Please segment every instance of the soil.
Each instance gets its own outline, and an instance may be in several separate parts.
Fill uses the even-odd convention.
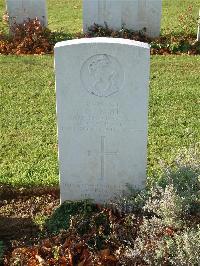
[[[29,245],[33,241],[35,236],[40,232],[40,226],[34,222],[35,217],[46,216],[50,216],[59,204],[59,188],[19,188],[19,189],[1,185],[0,188],[0,239],[3,243],[5,247],[7,252],[12,248],[17,245],[18,247],[20,242],[23,244],[27,242]]]

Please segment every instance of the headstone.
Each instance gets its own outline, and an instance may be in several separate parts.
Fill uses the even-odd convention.
[[[13,23],[21,24],[29,19],[34,19],[37,17],[40,21],[43,26],[47,26],[47,15],[46,0],[6,0],[7,10],[9,18],[9,23],[11,27],[15,24]]]
[[[200,10],[199,8],[199,12],[198,23],[197,36],[197,41],[200,41]]]
[[[89,38],[56,43],[55,51],[56,88],[58,131],[60,178],[61,202],[68,200],[93,199],[97,202],[104,202],[127,192],[127,185],[139,188],[143,188],[146,178],[147,127],[148,97],[150,49],[149,45],[144,43],[129,40],[113,38]]]
[[[138,31],[145,30],[147,35],[151,37],[158,37],[160,33],[161,15],[162,4],[162,0],[83,0],[83,28],[84,32],[87,32],[88,28],[94,25],[94,23],[105,27],[105,22],[108,27],[115,30],[119,30],[123,27],[131,30]]]

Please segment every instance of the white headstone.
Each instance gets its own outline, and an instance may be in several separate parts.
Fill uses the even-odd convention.
[[[21,24],[29,19],[35,19],[36,17],[39,19],[43,26],[47,26],[47,15],[46,0],[6,0],[7,10],[8,13],[10,26],[14,26],[14,23]]]
[[[126,184],[139,188],[143,187],[146,179],[147,124],[148,100],[149,72],[150,50],[149,45],[144,43],[122,39],[104,38],[90,38],[61,42],[56,44],[55,49],[56,86],[57,104],[58,135],[59,149],[60,177],[61,203],[65,200],[76,200],[90,198],[98,202],[106,201],[122,194],[127,189]]]
[[[199,12],[198,23],[197,36],[197,41],[200,41],[200,10],[199,8]]]
[[[115,30],[120,30],[124,25],[124,28],[132,30],[137,31],[145,29],[148,36],[153,37],[158,37],[160,33],[161,15],[162,4],[162,0],[83,0],[83,28],[84,32],[87,32],[88,28],[92,26],[95,23],[104,27],[106,22],[109,28],[113,28]]]

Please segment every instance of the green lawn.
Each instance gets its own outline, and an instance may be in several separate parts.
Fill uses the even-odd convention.
[[[58,184],[58,172],[57,149],[55,105],[54,76],[53,67],[53,56],[0,56],[1,73],[0,87],[1,95],[1,143],[0,154],[1,162],[0,183],[19,185],[53,185]],[[200,138],[200,132],[197,121],[200,115],[200,110],[198,104],[198,99],[200,99],[200,92],[199,88],[200,80],[200,56],[153,56],[151,59],[151,75],[150,92],[149,125],[148,166],[148,172],[151,176],[152,171],[159,169],[158,163],[161,158],[165,163],[170,163],[183,147],[189,148],[197,143]]]
[[[168,32],[173,32],[178,33],[183,31],[184,33],[184,27],[188,26],[190,32],[194,34],[198,33],[197,32],[197,28],[196,23],[191,23],[190,17],[194,16],[193,17],[193,19],[199,18],[198,17],[198,11],[200,7],[200,3],[199,0],[163,0],[162,3],[162,15],[161,26],[161,30],[163,33]],[[184,15],[184,21],[181,25],[179,19],[180,15]],[[193,7],[192,8],[191,12],[187,11],[189,7]]]
[[[57,162],[56,127],[55,114],[55,90],[53,70],[53,58],[48,56],[26,56],[22,57],[10,56],[0,56],[1,74],[0,88],[1,94],[1,129],[1,155],[0,157],[2,161],[0,177],[0,182],[15,184],[56,184],[58,175]]]
[[[80,32],[82,28],[82,0],[47,0],[48,6],[48,14],[49,28],[53,30],[58,30],[63,29],[65,32],[70,33]],[[198,10],[200,7],[199,0],[163,0],[162,9],[162,32],[164,33],[169,31],[171,32],[173,31],[178,32],[182,31],[182,27],[179,22],[179,16],[185,12],[189,6],[193,7],[192,13],[196,18],[198,15]],[[0,0],[0,25],[1,23],[1,17],[5,10],[5,0]],[[196,35],[197,28],[191,25],[192,27],[192,32]],[[188,20],[185,17],[185,23],[183,24],[188,24]]]

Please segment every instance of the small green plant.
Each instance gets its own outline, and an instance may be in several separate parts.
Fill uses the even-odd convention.
[[[139,234],[135,241],[134,246],[134,254],[144,259],[145,262],[149,264],[146,265],[161,265],[166,254],[165,243],[165,239],[167,236],[166,232],[166,228],[161,219],[157,218],[158,217],[154,217],[150,219],[145,219],[143,220],[143,224],[141,225]]]
[[[161,219],[162,219],[162,223],[166,225],[166,226],[175,227],[179,227],[183,224],[181,219],[186,213],[188,209],[188,206],[184,205],[184,199],[178,195],[173,185],[167,185],[164,190],[163,188],[157,187],[152,189],[152,192],[143,209],[153,215],[155,215]]]
[[[129,191],[129,196],[122,196],[117,200],[111,202],[110,205],[113,209],[122,214],[125,213],[141,213],[145,204],[146,201],[149,196],[149,190],[145,189],[141,190],[137,190],[128,185],[127,187]]]
[[[167,265],[199,265],[200,260],[199,253],[199,245],[200,247],[198,218],[190,224],[190,219],[193,219],[193,215],[198,217],[200,204],[199,199],[199,193],[200,189],[199,182],[199,159],[198,146],[194,149],[186,151],[175,160],[175,165],[171,168],[165,168],[164,173],[151,188],[145,190],[140,193],[133,191],[131,197],[125,198],[117,204],[117,210],[125,210],[124,214],[130,213],[127,217],[127,223],[123,225],[123,238],[119,238],[120,233],[116,231],[115,238],[123,250],[124,238],[126,241],[126,249],[122,253],[120,259],[126,265],[133,264],[138,260],[149,265],[163,265],[163,263]],[[139,233],[134,234],[137,230],[135,224],[135,215],[130,212],[137,213],[139,208],[143,218],[143,220],[138,229]],[[138,210],[137,200],[138,198],[142,200]],[[143,213],[140,209],[143,205]],[[125,231],[129,232],[128,236]],[[130,228],[128,225],[132,225]]]
[[[167,247],[169,254],[169,262],[173,265],[180,265],[184,266],[191,265],[198,266],[200,262],[200,226],[199,224],[196,228],[192,228],[192,229],[186,227],[183,231],[178,233],[174,234],[173,238],[167,239],[166,240]]]
[[[191,149],[188,151],[182,151],[180,156],[175,159],[173,164],[169,167],[162,166],[165,168],[164,173],[160,177],[153,185],[161,187],[164,189],[169,185],[173,186],[176,193],[182,200],[184,206],[187,206],[189,213],[200,213],[200,192],[199,194],[200,188],[200,171],[199,164],[200,160],[199,151],[199,145],[195,146],[197,147]]]
[[[69,40],[73,39],[74,36],[72,34],[66,33],[61,30],[57,31],[52,31],[50,35],[49,36],[49,40],[48,38],[49,43],[53,46],[58,42]]]
[[[62,229],[67,229],[69,228],[72,221],[74,220],[73,217],[78,215],[82,217],[79,219],[83,221],[94,212],[97,211],[96,205],[91,202],[93,201],[88,200],[84,200],[82,201],[65,201],[61,206],[56,209],[54,213],[46,222],[46,226],[49,231],[53,233],[57,233],[58,232]]]
[[[42,231],[45,225],[45,223],[47,219],[47,217],[43,215],[39,215],[35,216],[33,220],[35,224],[39,226],[40,230]]]

